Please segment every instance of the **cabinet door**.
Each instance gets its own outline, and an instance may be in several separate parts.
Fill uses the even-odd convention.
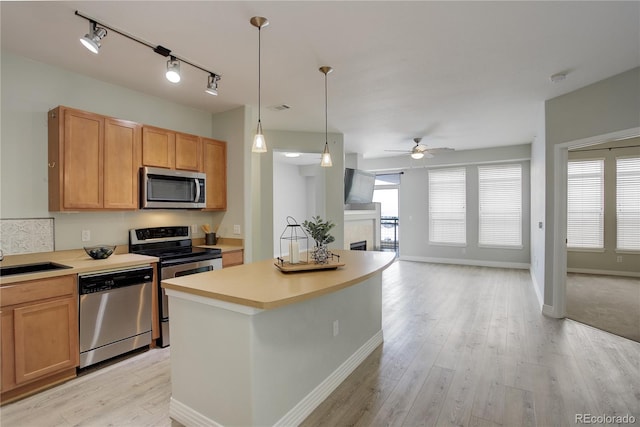
[[[147,126],[143,126],[142,147],[142,163],[144,166],[159,167],[173,169],[175,164],[175,132],[169,130]]]
[[[107,119],[105,125],[104,164],[104,209],[136,209],[138,205],[138,181],[140,162],[141,125],[133,122],[115,119]]]
[[[227,207],[227,195],[226,142],[206,138],[202,138],[203,144],[203,170],[206,174],[207,178],[206,185],[206,203],[207,209],[216,210],[225,210]]]
[[[15,387],[14,343],[13,326],[13,309],[2,308],[0,315],[0,364],[1,390],[4,391],[9,390]]]
[[[16,383],[19,385],[57,371],[78,366],[79,356],[77,314],[77,298],[68,297],[25,306],[14,309],[15,365],[15,371]]]
[[[64,113],[63,194],[63,205],[65,209],[96,209],[102,207],[102,185],[103,173],[101,161],[104,141],[104,118],[98,115],[75,110],[67,109]]]
[[[181,170],[200,171],[200,160],[202,156],[201,151],[201,142],[200,137],[193,135],[178,133],[176,133],[175,146],[175,168]]]

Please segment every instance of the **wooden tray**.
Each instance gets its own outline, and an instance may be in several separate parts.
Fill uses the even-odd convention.
[[[330,261],[326,264],[321,264],[302,262],[296,264],[292,264],[287,261],[282,264],[276,260],[273,264],[281,271],[286,273],[306,271],[321,270],[337,269],[337,268],[345,265],[345,263],[337,261]]]

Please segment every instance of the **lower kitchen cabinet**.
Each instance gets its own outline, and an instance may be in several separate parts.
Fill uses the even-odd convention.
[[[222,258],[223,268],[239,265],[243,264],[243,250],[238,250],[236,251],[222,252]]]
[[[75,376],[75,368],[79,365],[77,294],[77,280],[75,274],[48,279],[36,280],[8,285],[0,288],[1,313],[0,320],[0,354],[2,403],[47,387]]]

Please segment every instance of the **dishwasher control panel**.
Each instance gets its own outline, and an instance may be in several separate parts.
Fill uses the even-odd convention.
[[[153,271],[152,267],[142,267],[130,269],[80,275],[78,278],[79,290],[79,294],[82,295],[108,291],[114,289],[131,286],[144,283],[151,283],[153,278]]]

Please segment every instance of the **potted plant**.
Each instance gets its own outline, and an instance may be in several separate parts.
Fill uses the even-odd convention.
[[[327,249],[327,245],[336,239],[330,234],[330,230],[336,225],[329,220],[323,221],[320,216],[314,216],[311,221],[305,220],[302,225],[305,230],[311,235],[315,242],[315,246],[311,252],[311,256],[314,262],[321,264],[327,263],[330,255]]]

